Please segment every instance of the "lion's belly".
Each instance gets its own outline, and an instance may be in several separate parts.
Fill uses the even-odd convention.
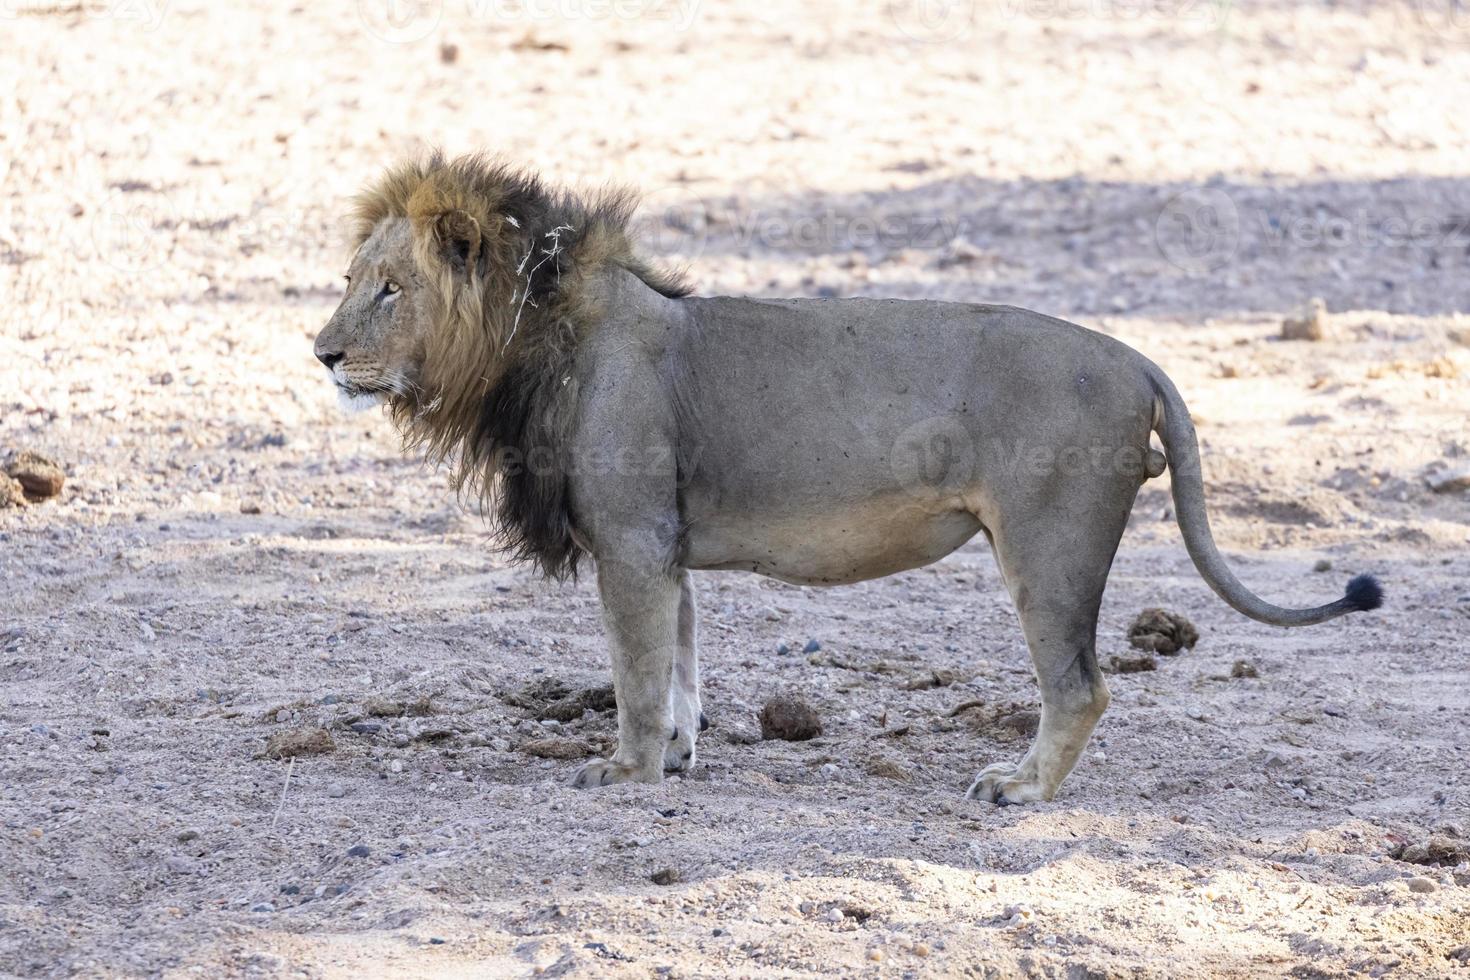
[[[743,515],[717,514],[690,523],[685,539],[684,566],[694,569],[747,570],[795,584],[832,585],[862,581],[929,564],[959,548],[981,529],[981,523],[967,511],[947,508],[938,509],[909,504],[838,508],[834,512],[806,515]]]

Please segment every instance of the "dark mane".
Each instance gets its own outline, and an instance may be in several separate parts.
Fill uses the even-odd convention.
[[[588,287],[612,266],[623,268],[666,297],[687,296],[691,289],[680,276],[659,269],[636,254],[629,227],[638,199],[628,191],[609,187],[587,196],[547,188],[536,176],[478,154],[451,160],[438,154],[393,168],[356,200],[355,244],[361,246],[385,218],[406,217],[413,226],[416,258],[437,295],[434,327],[424,357],[422,393],[395,397],[390,407],[408,448],[422,447],[432,461],[451,461],[453,482],[459,493],[482,498],[507,551],[517,560],[533,562],[547,577],[575,577],[581,549],[573,541],[565,444],[575,418],[578,390],[573,368],[577,349],[604,314]],[[435,244],[437,222],[460,211],[472,218],[481,238],[476,262],[455,272]]]

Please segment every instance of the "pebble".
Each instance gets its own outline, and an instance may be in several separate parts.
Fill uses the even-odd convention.
[[[1470,490],[1470,466],[1431,477],[1429,483],[1430,489],[1436,493],[1456,493],[1466,490]]]
[[[650,879],[654,884],[665,886],[675,884],[681,880],[680,872],[674,868],[663,868],[654,872],[650,875]]]
[[[176,874],[197,874],[202,870],[202,866],[196,861],[183,855],[169,855],[164,862],[165,868],[169,871]]]
[[[791,650],[790,646],[784,642],[779,642],[776,647],[776,653],[783,656],[789,654]]]
[[[1333,566],[1332,562],[1327,559],[1318,559],[1313,566],[1313,572],[1326,572],[1332,570]]]
[[[1408,879],[1407,884],[1409,890],[1415,893],[1426,894],[1435,892],[1438,887],[1435,882],[1426,877],[1420,876],[1416,876]]]
[[[371,852],[369,846],[362,844],[354,846],[347,851],[347,856],[355,858],[364,858],[369,856]]]
[[[844,915],[840,909],[834,906],[827,911],[824,916],[825,920],[831,923],[836,924],[843,921]]]
[[[275,911],[275,904],[267,902],[262,902],[251,905],[251,911],[257,913],[269,913]]]
[[[781,613],[773,607],[766,607],[761,610],[761,615],[766,621],[775,622],[779,622],[782,618]]]
[[[342,798],[346,796],[348,791],[346,786],[341,783],[333,783],[327,789],[327,795],[331,798]]]
[[[822,649],[821,643],[815,639],[809,639],[803,647],[803,652],[807,654],[818,652]]]

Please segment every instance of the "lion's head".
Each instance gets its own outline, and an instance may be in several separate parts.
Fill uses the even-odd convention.
[[[498,521],[517,549],[538,556],[556,552],[527,527],[527,511],[564,492],[561,473],[509,473],[499,450],[557,445],[556,427],[569,416],[568,365],[586,331],[593,328],[600,312],[587,285],[615,265],[627,270],[667,296],[686,295],[689,289],[677,277],[656,270],[635,255],[627,230],[634,206],[632,195],[611,189],[587,199],[546,189],[535,177],[477,155],[449,160],[438,154],[394,167],[357,197],[353,211],[354,243],[345,296],[314,344],[345,404],[356,409],[385,403],[409,443],[425,447],[432,461],[454,458],[456,486],[488,492],[494,475],[503,478]]]

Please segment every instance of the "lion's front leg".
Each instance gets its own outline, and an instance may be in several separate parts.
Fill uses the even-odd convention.
[[[663,779],[666,751],[672,736],[670,686],[678,639],[678,624],[681,593],[680,580],[657,562],[633,559],[602,559],[598,561],[598,583],[611,652],[614,686],[618,707],[618,745],[611,758],[586,764],[574,777],[573,784],[579,788],[633,781],[655,783]],[[634,548],[624,554],[638,554]]]
[[[686,571],[680,574],[680,597],[677,628],[677,643],[670,694],[670,707],[673,729],[665,750],[664,765],[666,772],[684,772],[690,770],[695,763],[695,747],[698,736],[704,726],[699,687],[699,671],[696,643],[696,611],[691,575]]]

